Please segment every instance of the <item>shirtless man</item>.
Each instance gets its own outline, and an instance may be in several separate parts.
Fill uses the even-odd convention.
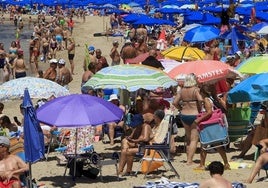
[[[84,71],[85,71],[89,70],[87,69],[89,65],[89,64],[93,63],[95,65],[97,63],[97,59],[95,55],[94,56],[95,50],[94,46],[89,46],[88,49],[88,55],[87,53],[84,59],[84,62],[83,67]]]
[[[113,46],[110,52],[110,56],[112,60],[111,66],[118,65],[120,64],[120,55],[118,51],[119,42],[117,41],[113,41]]]
[[[63,36],[63,29],[58,25],[57,24],[54,30],[54,35],[56,36],[56,40],[58,44],[57,48],[58,47],[57,51],[58,50],[62,50],[62,46]]]
[[[146,43],[144,41],[143,36],[139,36],[137,39],[137,43],[135,43],[135,47],[137,52],[137,56],[141,54],[143,54],[147,52],[148,52],[148,47]]]
[[[41,43],[42,47],[43,59],[44,63],[46,63],[49,51],[49,43],[50,41],[48,35],[45,35],[42,39]]]
[[[18,156],[9,154],[9,152],[10,142],[8,138],[3,136],[0,136],[0,179],[1,179],[0,183],[0,187],[5,187],[20,188],[21,186],[19,175],[25,173],[23,172],[28,171],[28,165],[24,162]]]
[[[142,37],[145,43],[146,41],[147,43],[147,34],[148,36],[147,30],[143,24],[139,26],[136,30],[136,34],[137,38]]]
[[[18,51],[18,57],[14,60],[13,69],[14,74],[12,74],[16,77],[14,78],[19,78],[26,77],[26,65],[24,61],[23,54],[23,52],[20,48]]]
[[[57,69],[56,71],[57,67],[57,61],[58,63],[57,59],[51,59],[50,62],[50,66],[45,72],[43,76],[43,78],[53,81],[56,81],[57,73]]]
[[[232,184],[229,181],[222,177],[224,170],[224,165],[220,162],[216,161],[212,161],[208,167],[208,168],[210,172],[211,178],[201,183],[199,187],[202,188],[232,188]]]
[[[92,63],[91,62],[88,66],[88,70],[83,73],[82,78],[81,86],[83,86],[95,73],[95,65]]]
[[[63,86],[67,89],[69,89],[68,86],[68,85],[73,79],[72,75],[69,69],[66,67],[65,66],[66,63],[64,59],[60,59],[58,62],[58,66],[59,70],[57,78],[57,83]]]
[[[124,45],[121,50],[120,55],[123,60],[124,65],[126,63],[125,61],[126,59],[135,58],[137,55],[136,50],[133,46],[131,41],[130,40],[126,40],[125,44]]]

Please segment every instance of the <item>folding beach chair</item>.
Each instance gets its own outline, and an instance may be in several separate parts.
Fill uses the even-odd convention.
[[[141,162],[145,160],[148,161],[149,161],[148,167],[145,173],[145,177],[148,175],[150,167],[151,167],[153,161],[159,161],[166,162],[174,173],[177,178],[180,178],[180,176],[174,167],[171,160],[170,153],[171,144],[171,140],[173,129],[173,127],[175,123],[174,116],[172,115],[169,116],[164,118],[169,118],[168,129],[166,136],[163,143],[159,144],[147,145],[144,146],[144,149],[148,151],[153,150],[153,155],[151,155],[148,157],[145,152],[145,156],[142,158]],[[156,158],[156,155],[159,154],[161,158]]]
[[[228,124],[226,118],[224,114],[222,118],[222,119],[215,123],[203,125],[200,124],[198,125],[199,135],[201,146],[204,150],[207,150],[215,148],[222,146],[225,146],[229,144],[229,139],[227,127]]]

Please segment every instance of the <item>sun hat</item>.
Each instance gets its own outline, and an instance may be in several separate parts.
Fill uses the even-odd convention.
[[[58,63],[58,60],[56,59],[52,59],[48,62],[51,64],[54,63]]]
[[[58,64],[65,65],[65,63],[66,63],[64,59],[61,59],[57,62],[60,63]]]
[[[0,136],[0,145],[3,145],[9,147],[10,145],[10,139],[9,141],[8,137],[4,136]]]
[[[134,128],[138,126],[143,124],[144,120],[142,115],[140,114],[137,114],[133,115],[129,124],[130,127]]]
[[[94,52],[95,51],[95,47],[93,46],[89,46],[88,49],[89,52]]]
[[[118,96],[116,95],[118,94],[111,94],[108,101],[117,100],[119,100]]]

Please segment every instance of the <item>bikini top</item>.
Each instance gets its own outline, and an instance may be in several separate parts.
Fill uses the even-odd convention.
[[[192,91],[192,95],[191,99],[182,100],[182,102],[189,102],[187,103],[192,102],[197,102],[198,100],[195,96],[196,88]],[[190,95],[189,93],[188,95]]]
[[[17,49],[10,49],[9,52],[10,54],[14,53],[15,55],[17,53]]]

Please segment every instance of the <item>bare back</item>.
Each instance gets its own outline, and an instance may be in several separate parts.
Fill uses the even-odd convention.
[[[200,188],[232,188],[232,184],[227,180],[222,177],[223,176],[217,175],[213,175],[215,176],[211,178],[200,184]]]

